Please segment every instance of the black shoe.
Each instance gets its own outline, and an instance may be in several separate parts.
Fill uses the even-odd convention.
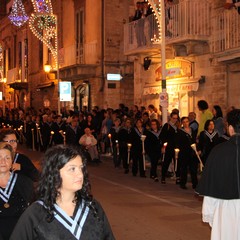
[[[129,169],[125,169],[124,174],[128,174],[129,173]]]
[[[136,173],[131,174],[135,177],[136,177]]]
[[[181,188],[185,190],[187,189],[186,185],[180,185],[180,189]]]
[[[146,178],[146,177],[145,173],[144,175],[140,175],[141,178]]]
[[[159,182],[159,180],[156,176],[154,179],[154,182]]]

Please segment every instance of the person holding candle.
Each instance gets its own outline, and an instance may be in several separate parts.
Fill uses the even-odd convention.
[[[181,120],[182,128],[179,129],[178,140],[178,146],[180,151],[179,152],[178,157],[179,165],[178,163],[179,168],[178,169],[180,172],[180,187],[183,189],[187,189],[186,185],[187,181],[187,180],[188,168],[191,174],[192,188],[195,189],[198,183],[197,174],[198,164],[198,160],[194,151],[191,146],[192,144],[196,143],[196,139],[197,133],[189,126],[190,122],[188,117],[182,117]]]
[[[178,126],[179,116],[177,112],[173,111],[170,115],[170,119],[168,123],[165,123],[161,131],[160,138],[160,139],[163,143],[167,143],[166,147],[164,146],[163,145],[162,152],[164,155],[164,160],[162,164],[162,171],[161,182],[162,184],[166,184],[166,180],[165,180],[168,169],[169,166],[173,158],[175,162],[175,154],[174,150],[177,146],[176,145],[177,136],[178,132]],[[176,184],[180,184],[180,179],[178,175],[177,176]]]
[[[34,202],[24,213],[19,220],[9,240],[44,239],[51,239],[72,240],[77,239],[106,240],[113,240],[115,239],[106,215],[103,209],[98,201],[94,199],[91,193],[91,188],[88,177],[88,173],[86,167],[86,160],[82,152],[75,148],[67,146],[58,145],[48,149],[45,154],[43,168],[40,182],[38,190],[38,201]]]
[[[202,215],[202,221],[208,223],[212,227],[211,236],[211,240],[240,239],[240,230],[239,226],[240,212],[240,187],[239,189],[240,176],[240,109],[231,110],[227,115],[228,131],[230,136],[229,140],[215,146],[212,150],[209,155],[196,191],[201,196],[203,196]]]
[[[14,153],[13,149],[11,145],[5,142],[1,142],[0,145],[0,240],[8,240],[19,218],[28,206],[32,199],[33,195],[33,184],[31,180],[27,177],[21,174],[15,173],[17,172],[12,171]]]
[[[37,182],[39,179],[39,172],[30,159],[25,155],[21,153],[17,152],[17,148],[18,144],[17,138],[14,130],[6,128],[7,129],[1,129],[0,132],[0,142],[5,142],[11,145],[12,148],[14,153],[14,156],[11,170],[17,173],[20,173],[30,178],[33,182]]]
[[[117,117],[114,121],[114,125],[110,130],[111,139],[113,154],[113,158],[114,166],[115,168],[120,167],[121,163],[120,153],[119,140],[119,131],[121,127],[121,120],[118,118]]]
[[[131,120],[130,118],[126,118],[123,124],[118,133],[119,149],[119,157],[120,161],[122,160],[124,171],[125,175],[129,173],[129,164],[131,156],[130,157],[131,147],[130,139],[131,129]]]
[[[160,135],[161,129],[159,121],[156,119],[152,119],[151,122],[151,129],[147,132],[146,145],[146,152],[148,155],[150,159],[151,165],[150,174],[150,178],[151,178],[156,182],[158,182],[159,181],[157,171],[158,162],[161,156],[161,153],[162,143],[160,139]]]
[[[130,143],[132,144],[131,149],[131,154],[133,162],[132,168],[132,172],[133,176],[136,176],[138,172],[138,170],[139,168],[140,176],[141,177],[145,178],[146,177],[145,173],[144,164],[144,151],[143,147],[145,143],[144,142],[142,138],[142,136],[146,136],[147,134],[146,130],[142,127],[143,123],[142,119],[137,119],[135,124],[130,134]]]
[[[205,165],[207,158],[214,146],[216,146],[219,142],[219,136],[217,131],[215,131],[215,127],[214,122],[213,120],[207,120],[204,126],[204,131],[201,132],[199,136],[199,139],[197,147],[198,151],[204,165]]]

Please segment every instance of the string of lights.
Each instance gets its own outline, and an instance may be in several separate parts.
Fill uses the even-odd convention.
[[[26,13],[25,10],[24,6],[22,2],[22,0],[14,0],[12,7],[12,9],[10,15],[8,16],[12,24],[18,27],[20,27],[22,26],[27,22],[29,18]]]
[[[159,43],[161,40],[161,0],[158,0],[156,4],[155,1],[156,0],[148,0],[148,5],[149,3],[150,7],[153,11],[158,27],[158,32],[159,36],[158,38],[155,34],[154,37],[150,40],[154,43]]]
[[[52,5],[50,0],[32,0],[32,3],[34,7],[34,13],[30,15],[29,24],[30,29],[36,37],[46,45],[51,52],[55,62],[55,66],[52,66],[56,68],[57,68],[58,60],[58,54],[57,27],[57,16],[53,14],[53,12]]]

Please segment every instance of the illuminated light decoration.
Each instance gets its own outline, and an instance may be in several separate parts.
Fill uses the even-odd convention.
[[[1,43],[0,45],[0,80],[3,80],[4,76],[3,75],[3,69],[4,71],[3,66],[4,66],[3,63],[3,49]]]
[[[150,40],[154,43],[160,43],[161,41],[161,0],[156,1],[159,3],[155,3],[155,0],[148,0],[148,4],[150,5],[150,8],[152,8],[154,14],[158,27],[158,32],[159,36],[158,38],[155,34],[154,37]]]
[[[56,65],[55,67],[57,66],[58,62],[58,51],[57,30],[57,16],[53,14],[49,15],[50,14],[32,14],[30,17],[29,22],[29,26],[34,35],[48,47],[52,54]]]
[[[12,9],[10,15],[8,17],[13,25],[20,27],[24,25],[27,21],[29,18],[26,13],[22,2],[21,0],[14,0],[12,7]]]
[[[34,8],[34,12],[37,13],[42,13],[42,14],[44,13],[53,14],[52,3],[51,5],[51,0],[32,0],[32,3]]]

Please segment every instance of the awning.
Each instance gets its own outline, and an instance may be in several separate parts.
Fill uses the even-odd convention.
[[[52,87],[56,84],[53,82],[47,82],[45,83],[39,84],[37,85],[37,89],[41,89],[51,87]]]
[[[28,89],[28,83],[26,82],[12,82],[14,83],[10,83],[9,86],[14,89],[17,90]]]
[[[197,91],[199,86],[199,82],[197,79],[197,81],[182,83],[174,84],[176,83],[168,83],[167,81],[167,92],[182,92]],[[162,91],[162,87],[160,82],[158,86],[148,86],[144,87],[143,91],[143,95],[158,94],[160,94]]]

